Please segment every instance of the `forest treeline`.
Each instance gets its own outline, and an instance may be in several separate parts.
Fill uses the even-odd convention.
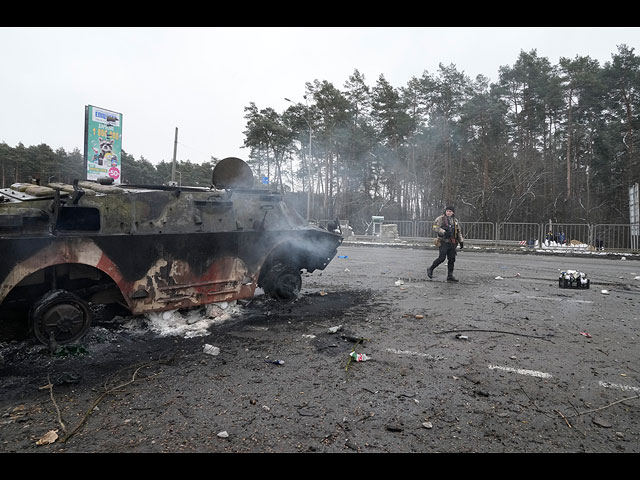
[[[281,114],[268,107],[260,110],[254,104],[246,109],[247,126],[245,146],[252,148],[252,158],[260,169],[276,177],[281,185],[290,182],[288,165],[293,156],[302,167],[293,173],[322,198],[320,209],[325,218],[357,218],[380,213],[387,218],[408,220],[433,219],[447,203],[455,204],[457,213],[462,219],[478,221],[542,222],[548,219],[562,222],[629,223],[628,186],[640,180],[637,130],[640,117],[640,58],[627,45],[621,45],[604,66],[589,57],[561,58],[556,66],[534,51],[521,52],[513,66],[501,66],[495,84],[481,76],[471,79],[453,65],[440,65],[437,72],[410,79],[405,86],[394,88],[382,74],[371,88],[356,69],[340,91],[329,82],[307,83],[304,101],[296,102]]]
[[[74,179],[83,179],[84,163],[83,153],[78,149],[68,152],[61,148],[54,150],[46,144],[26,147],[21,144],[13,148],[4,143],[0,143],[0,186],[5,187],[18,182],[30,182],[36,178],[42,185],[52,182],[72,183]],[[124,150],[121,155],[122,183],[144,185],[160,185],[167,184],[172,178],[172,162],[162,161],[155,165],[143,157],[138,160]],[[210,186],[214,160],[200,164],[196,164],[188,161],[177,161],[175,181],[185,185]]]
[[[308,189],[313,219],[347,218],[355,225],[365,223],[375,214],[396,220],[433,220],[447,203],[456,205],[456,214],[465,221],[514,222],[629,223],[629,187],[640,180],[637,131],[640,119],[640,57],[627,45],[620,45],[604,65],[586,55],[560,59],[557,65],[533,51],[521,51],[513,66],[500,66],[495,83],[480,75],[472,79],[453,65],[440,64],[438,71],[411,78],[405,86],[393,87],[382,74],[371,86],[357,68],[340,89],[321,79],[306,83],[304,99],[294,99],[283,113],[251,104],[245,108],[246,127],[244,144],[250,153],[248,159],[258,177],[267,176],[272,187],[296,192],[296,205],[304,216]],[[82,153],[51,149],[45,145],[13,148],[0,143],[0,164],[3,186],[6,178],[24,180],[37,171],[42,178],[54,175],[63,181],[82,171]],[[163,161],[155,165],[143,158],[136,160],[126,153],[122,155],[124,183],[166,183],[171,177],[171,163]],[[180,161],[181,184],[209,185],[216,158],[205,164]]]

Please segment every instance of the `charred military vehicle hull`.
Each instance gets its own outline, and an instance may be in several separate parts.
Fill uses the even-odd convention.
[[[286,205],[279,193],[253,187],[253,177],[248,166],[239,159],[230,158],[220,161],[214,170],[211,188],[167,186],[114,186],[91,182],[75,182],[73,186],[50,183],[47,187],[23,184],[0,190],[0,322],[9,312],[24,311],[32,333],[44,344],[64,344],[76,341],[86,333],[92,321],[92,305],[121,304],[133,314],[189,308],[205,304],[253,297],[258,286],[275,299],[288,300],[297,297],[301,287],[301,272],[324,269],[335,255],[342,240],[341,233],[310,225]]]

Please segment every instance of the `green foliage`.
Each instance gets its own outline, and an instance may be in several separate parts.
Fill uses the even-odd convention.
[[[14,183],[29,183],[36,179],[42,185],[52,182],[72,184],[74,179],[82,180],[85,176],[83,154],[77,149],[70,153],[60,148],[54,152],[49,146],[43,144],[36,146],[25,147],[21,144],[13,148],[4,143],[0,143],[0,188],[5,188]],[[162,162],[156,166],[143,157],[136,161],[128,152],[122,151],[122,183],[141,185],[158,185],[167,184],[171,179],[172,163]],[[202,164],[194,164],[187,160],[176,162],[176,182],[182,185],[210,187],[211,181],[213,162],[206,162]]]
[[[400,89],[390,84],[382,74],[371,88],[357,69],[348,79],[342,92],[326,81],[307,82],[304,101],[292,105],[282,114],[252,105],[247,110],[247,146],[260,164],[281,163],[271,140],[277,134],[278,146],[291,154],[291,175],[299,189],[312,191],[312,217],[322,219],[341,217],[360,224],[372,215],[384,215],[395,220],[430,220],[448,203],[456,203],[460,216],[480,221],[540,222],[543,218],[566,222],[628,222],[627,187],[640,179],[640,59],[631,48],[622,44],[603,67],[589,57],[561,58],[556,66],[533,50],[521,51],[514,64],[500,67],[495,84],[480,75],[473,80],[452,65],[441,65],[433,75],[425,71],[421,78],[412,78]]]

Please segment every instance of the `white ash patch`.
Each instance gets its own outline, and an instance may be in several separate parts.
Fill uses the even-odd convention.
[[[161,312],[153,312],[133,318],[123,326],[129,330],[149,330],[160,336],[180,336],[186,338],[190,338],[208,335],[210,327],[224,323],[232,319],[239,309],[235,301],[215,303],[198,308],[186,310],[177,310]]]

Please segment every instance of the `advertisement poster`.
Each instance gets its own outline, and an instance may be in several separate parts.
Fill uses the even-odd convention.
[[[122,123],[122,114],[114,112],[90,105],[85,107],[85,156],[86,180],[96,180],[102,177],[111,177],[116,185],[121,182]]]

